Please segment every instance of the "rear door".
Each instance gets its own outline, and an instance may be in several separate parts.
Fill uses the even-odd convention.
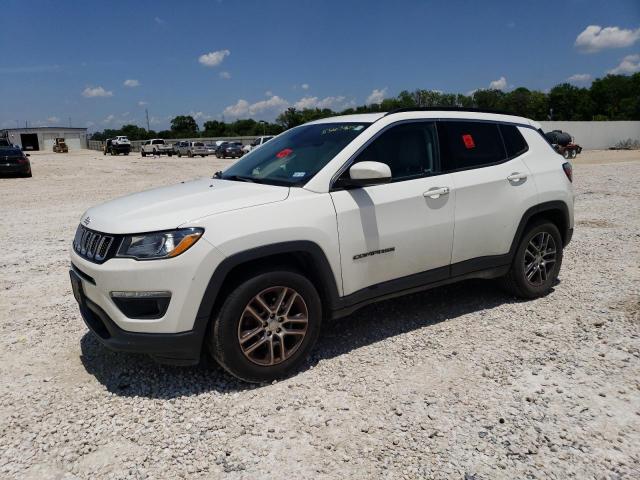
[[[337,215],[344,294],[348,295],[371,286],[392,280],[402,279],[409,283],[403,284],[407,289],[413,286],[410,282],[424,283],[448,277],[453,234],[454,194],[450,191],[451,175],[437,173],[437,135],[434,122],[409,122],[390,127],[374,139],[356,158],[354,162],[375,161],[388,164],[392,173],[392,181],[387,184],[351,189],[334,189],[331,193]],[[418,273],[425,273],[418,277],[405,278]],[[377,291],[383,295],[385,286]]]
[[[530,171],[523,160],[529,153],[525,142],[515,125],[501,124],[486,121],[455,121],[443,120],[438,123],[442,168],[451,175],[452,185],[456,192],[455,221],[452,255],[452,276],[506,262],[506,257],[495,258],[508,253],[523,213],[537,202],[537,190]],[[507,139],[510,148],[508,154],[503,138]],[[519,150],[513,142],[520,143]]]

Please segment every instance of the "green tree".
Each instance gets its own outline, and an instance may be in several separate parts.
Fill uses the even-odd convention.
[[[197,123],[193,117],[189,115],[181,115],[174,117],[171,121],[171,131],[173,131],[177,138],[189,137],[193,137],[198,135],[198,127]]]

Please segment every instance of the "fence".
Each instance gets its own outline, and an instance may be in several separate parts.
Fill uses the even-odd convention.
[[[614,146],[620,142],[630,139],[640,141],[640,121],[544,121],[540,124],[545,132],[557,129],[570,133],[584,149],[606,149]],[[178,139],[165,139],[170,143],[181,141],[199,141],[205,143],[212,143],[216,141],[239,141],[245,144],[250,144],[257,136],[244,136],[242,137],[221,137]],[[88,140],[88,149],[102,150],[104,142]],[[143,141],[132,141],[132,151],[139,151]]]
[[[240,142],[244,145],[247,145],[253,142],[259,136],[241,136],[239,137],[218,137],[196,138],[169,139],[165,139],[166,143],[173,144],[180,141],[195,141],[202,142],[206,144],[212,144],[218,141],[227,141]],[[87,140],[87,148],[94,150],[102,151],[104,146],[104,142],[92,140]],[[140,147],[145,140],[138,140],[136,141],[131,141],[132,151],[140,151]]]
[[[576,142],[585,149],[606,149],[615,145],[625,140],[632,139],[640,142],[640,121],[542,121],[541,124],[544,131],[559,130],[566,131],[574,137]]]

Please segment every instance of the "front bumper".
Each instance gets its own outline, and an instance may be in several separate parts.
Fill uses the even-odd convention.
[[[101,343],[110,349],[117,351],[140,353],[149,355],[159,362],[174,365],[193,365],[199,363],[201,352],[203,333],[196,330],[186,332],[170,334],[161,334],[128,332],[118,327],[115,323],[100,306],[86,297],[81,287],[76,294],[81,315],[86,325]],[[72,269],[70,275],[73,283],[82,281],[80,276]]]
[[[81,278],[83,292],[88,299],[101,308],[117,327],[127,332],[148,333],[156,334],[161,333],[173,334],[193,330],[199,307],[207,285],[213,273],[225,256],[208,242],[206,238],[202,238],[182,255],[172,258],[158,260],[140,261],[128,258],[112,258],[100,264],[88,260],[79,255],[73,248],[69,249],[72,267]],[[124,292],[166,291],[170,293],[171,299],[167,309],[161,316],[150,318],[128,318],[112,299],[111,292]]]

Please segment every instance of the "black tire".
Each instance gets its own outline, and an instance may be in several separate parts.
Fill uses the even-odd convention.
[[[146,156],[146,152],[143,150],[141,150],[141,156],[144,157]]]
[[[157,150],[155,149],[153,149],[152,154],[153,152],[153,156],[157,156]]]
[[[268,382],[290,375],[302,365],[315,344],[320,331],[322,315],[322,307],[320,298],[314,286],[305,276],[292,270],[264,271],[240,283],[226,298],[223,304],[214,315],[206,339],[210,354],[227,372],[247,382]],[[289,357],[277,364],[268,366],[255,363],[242,352],[238,335],[239,325],[246,307],[255,296],[267,289],[280,286],[295,290],[306,304],[308,321],[305,335],[296,350]]]
[[[124,152],[125,155],[129,155],[129,152]]]
[[[173,154],[172,153],[168,153],[168,157],[172,157]]]
[[[570,153],[570,157],[571,159],[575,159],[577,155],[577,151],[576,149],[572,149]]]
[[[567,149],[565,149],[563,153],[564,154],[562,154],[565,159],[569,159],[570,157],[570,151]]]
[[[205,155],[201,155],[202,158],[205,158],[207,156]]]
[[[540,220],[528,227],[522,236],[509,271],[505,276],[500,279],[502,286],[510,293],[524,299],[534,299],[545,295],[549,293],[556,281],[562,264],[563,250],[562,238],[558,229],[554,224],[547,220]],[[531,241],[538,238],[542,234],[547,234],[551,236],[555,245],[555,252],[554,261],[542,280],[542,275],[533,277],[533,281],[539,279],[539,284],[528,280],[525,271],[525,262],[531,257],[526,253]],[[544,263],[537,269],[544,268]]]
[[[103,152],[103,155],[106,156],[107,152],[106,147]],[[54,151],[55,153],[55,150]]]
[[[181,158],[182,156],[182,155],[179,151],[177,154],[178,158]]]

